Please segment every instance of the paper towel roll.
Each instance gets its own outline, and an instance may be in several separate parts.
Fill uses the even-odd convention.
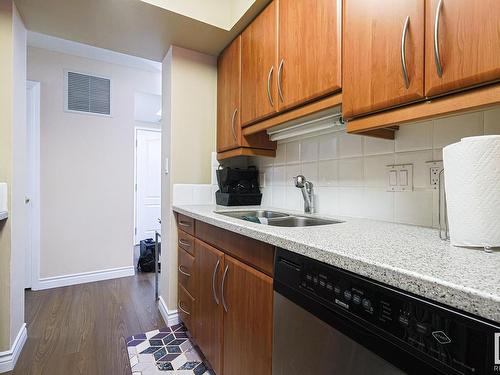
[[[451,244],[455,246],[478,247],[500,247],[500,135],[468,137],[443,149],[443,157],[448,219]]]

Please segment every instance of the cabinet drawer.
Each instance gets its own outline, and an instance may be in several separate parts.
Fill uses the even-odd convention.
[[[193,315],[194,307],[194,298],[186,290],[183,286],[179,284],[178,289],[178,310],[179,316],[181,320],[186,326],[189,331],[192,331],[192,323],[194,319]]]
[[[179,247],[180,247],[189,253],[193,256],[194,256],[194,237],[180,230],[178,230],[178,243]]]
[[[178,229],[179,229],[189,234],[194,235],[194,219],[190,217],[178,213],[177,216],[177,221]]]
[[[273,276],[274,258],[274,246],[227,230],[222,229],[197,220],[196,227],[196,235],[197,239],[201,240],[215,247],[243,262],[270,276]]]
[[[194,257],[183,249],[179,247],[178,252],[178,280],[179,284],[183,286],[193,297],[194,295],[194,267],[193,269],[194,261]]]

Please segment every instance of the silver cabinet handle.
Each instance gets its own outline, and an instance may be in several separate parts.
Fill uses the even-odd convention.
[[[224,287],[227,274],[228,270],[228,266],[226,265],[224,272],[222,281],[221,292],[222,304],[225,311],[228,312],[227,303],[226,305],[224,294]]]
[[[185,241],[181,239],[179,240],[179,244],[180,244],[187,247],[191,247],[191,244],[190,243]]]
[[[232,116],[231,122],[231,126],[232,134],[235,140],[236,142],[237,140],[236,132],[234,127],[235,125],[235,121],[236,115],[238,111],[238,108],[235,108],[235,109]]]
[[[185,227],[191,227],[191,224],[187,222],[179,221],[179,225]]]
[[[443,72],[441,63],[439,47],[439,23],[441,10],[443,2],[443,0],[439,0],[436,10],[434,28],[434,51],[435,63],[437,71],[438,77],[442,77]]]
[[[274,68],[274,66],[271,66],[271,67],[268,74],[267,85],[267,89],[268,99],[272,107],[274,107],[274,104],[271,93],[271,81],[272,75]]]
[[[407,16],[404,24],[402,33],[401,42],[401,61],[403,76],[404,81],[406,89],[408,89],[410,84],[408,74],[406,60],[406,38],[409,24],[410,18],[411,17]]]
[[[213,272],[212,279],[212,287],[213,297],[216,304],[219,305],[219,300],[217,297],[215,287],[216,276],[218,268],[220,264],[220,259],[218,259]]]
[[[284,59],[282,59],[279,65],[278,72],[278,90],[279,96],[282,102],[284,102],[284,99],[282,91],[282,74],[284,62]]]
[[[184,309],[182,308],[180,300],[178,303],[178,307],[181,311],[187,315],[191,315],[191,313],[190,313]]]
[[[178,267],[178,271],[182,274],[188,277],[192,277],[190,276],[192,275],[182,270],[182,265],[179,265]]]

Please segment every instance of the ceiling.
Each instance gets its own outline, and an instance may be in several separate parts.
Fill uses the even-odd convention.
[[[222,22],[213,22],[216,26],[209,24],[211,18],[196,17],[197,19],[182,15],[179,10],[173,11],[138,0],[14,0],[26,26],[29,30],[114,51],[161,62],[172,44],[216,56],[260,11],[271,0],[256,0],[252,3],[247,0],[248,10],[241,10],[242,0],[227,0],[220,3],[223,8],[230,1],[234,1],[240,9],[241,18],[237,19],[233,12],[228,13],[232,19]],[[209,0],[183,0],[190,3],[205,2]]]

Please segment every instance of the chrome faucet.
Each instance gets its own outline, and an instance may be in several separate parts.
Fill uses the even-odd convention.
[[[299,176],[293,177],[296,187],[301,189],[302,194],[304,199],[304,212],[310,214],[314,213],[313,187],[313,184],[309,181],[302,175],[297,175]]]

